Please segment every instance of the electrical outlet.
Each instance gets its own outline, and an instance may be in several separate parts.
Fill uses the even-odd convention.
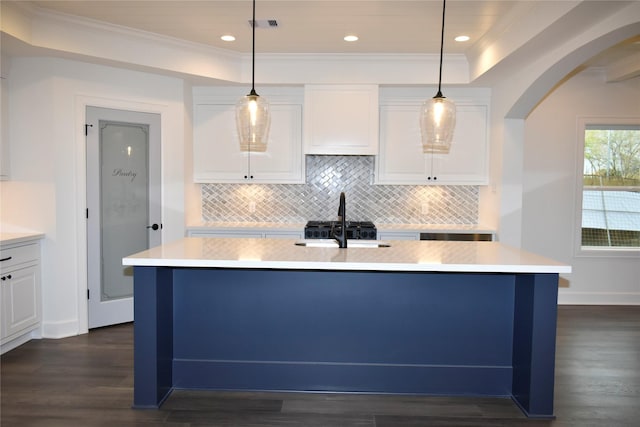
[[[256,203],[254,201],[250,201],[249,204],[249,212],[251,213],[255,213],[256,209]]]
[[[427,202],[423,202],[421,206],[421,211],[422,215],[427,215],[429,212],[429,203]]]

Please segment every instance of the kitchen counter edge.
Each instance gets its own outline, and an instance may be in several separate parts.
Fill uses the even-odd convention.
[[[278,269],[301,270],[334,270],[416,272],[535,273],[571,273],[571,266],[497,242],[408,241],[391,241],[390,248],[324,248],[295,246],[296,239],[223,238],[185,238],[122,258],[124,266],[138,266],[205,268]]]
[[[32,232],[0,232],[0,245],[4,246],[14,244],[27,242],[44,238],[44,233]]]

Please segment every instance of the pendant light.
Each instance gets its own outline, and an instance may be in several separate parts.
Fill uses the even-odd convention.
[[[253,18],[251,22],[252,30],[252,87],[250,93],[240,99],[236,105],[236,123],[240,146],[240,150],[244,152],[262,152],[266,151],[270,120],[269,104],[264,98],[259,96],[255,90],[255,36],[256,20],[255,15],[256,5],[256,1],[253,0]]]
[[[442,24],[440,54],[438,90],[436,95],[422,104],[420,115],[420,124],[422,143],[424,153],[445,154],[449,153],[455,125],[456,108],[454,103],[442,95],[441,88],[443,56],[444,34],[446,0],[443,0]]]

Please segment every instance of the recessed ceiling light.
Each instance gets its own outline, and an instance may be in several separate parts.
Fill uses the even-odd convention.
[[[344,40],[348,42],[353,42],[358,40],[358,37],[354,35],[348,35],[344,37]]]
[[[229,42],[234,41],[236,40],[234,36],[230,35],[224,35],[220,38],[224,41]]]
[[[471,39],[469,38],[471,37],[464,35],[460,35],[462,36],[456,36],[454,40],[458,42],[465,42]]]

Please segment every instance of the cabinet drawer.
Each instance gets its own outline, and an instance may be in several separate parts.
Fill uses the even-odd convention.
[[[39,245],[40,244],[34,243],[24,245],[5,248],[0,249],[0,267],[3,271],[15,265],[38,260],[40,256]]]

